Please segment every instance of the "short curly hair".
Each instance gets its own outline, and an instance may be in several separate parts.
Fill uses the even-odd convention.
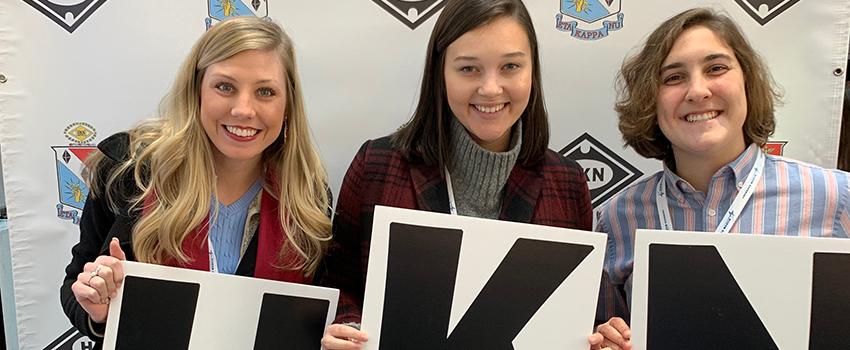
[[[660,69],[677,38],[689,28],[700,26],[710,29],[727,45],[732,49],[743,71],[747,104],[747,115],[743,130],[746,144],[755,143],[762,147],[774,132],[775,126],[774,107],[781,103],[781,94],[763,60],[746,39],[737,25],[727,16],[708,8],[695,8],[683,12],[665,21],[651,33],[638,53],[625,60],[617,77],[617,99],[615,109],[619,117],[619,127],[625,144],[644,157],[665,160],[672,160],[671,142],[662,134],[657,121],[657,100],[660,83]]]

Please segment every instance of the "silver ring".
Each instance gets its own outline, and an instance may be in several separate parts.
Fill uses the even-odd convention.
[[[98,266],[94,270],[89,273],[89,279],[87,282],[88,285],[90,285],[91,281],[94,277],[99,277],[98,274],[102,266],[103,265],[96,265]]]

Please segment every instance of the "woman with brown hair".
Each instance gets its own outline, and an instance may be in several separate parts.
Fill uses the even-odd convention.
[[[428,46],[418,105],[410,121],[390,136],[368,141],[358,151],[343,181],[333,227],[335,240],[325,261],[327,272],[322,284],[341,289],[337,323],[328,328],[322,343],[327,349],[359,349],[367,334],[355,328],[360,321],[374,207],[380,205],[570,228],[590,229],[592,220],[589,193],[583,172],[577,164],[548,149],[549,134],[548,117],[544,106],[537,40],[530,16],[521,0],[449,0],[436,22]],[[410,315],[422,318],[428,315]]]
[[[291,40],[276,23],[254,17],[238,17],[218,23],[200,37],[177,74],[171,90],[161,105],[159,116],[127,131],[110,136],[98,145],[99,150],[88,161],[90,191],[80,223],[80,241],[72,249],[72,255],[60,293],[63,307],[72,324],[100,348],[110,301],[124,280],[121,259],[298,283],[311,283],[330,239],[329,197],[325,170],[311,140]]]
[[[850,174],[765,154],[761,148],[775,128],[774,106],[779,102],[779,95],[766,66],[731,19],[710,9],[698,8],[685,11],[667,20],[652,32],[639,52],[626,60],[620,71],[620,90],[616,107],[619,117],[619,127],[626,144],[643,156],[663,160],[663,170],[625,189],[605,205],[597,229],[609,235],[598,317],[598,321],[605,321],[590,338],[592,348],[630,349],[629,311],[633,263],[633,245],[635,229],[652,229],[836,237],[848,237],[850,230]]]

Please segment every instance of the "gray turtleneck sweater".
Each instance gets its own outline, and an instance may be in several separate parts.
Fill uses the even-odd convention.
[[[509,151],[503,152],[491,152],[481,147],[473,140],[464,127],[456,118],[452,118],[452,127],[453,167],[450,172],[455,201],[459,215],[478,217],[483,218],[498,219],[500,212],[503,188],[517,160],[521,146],[521,121],[518,121],[513,128]]]

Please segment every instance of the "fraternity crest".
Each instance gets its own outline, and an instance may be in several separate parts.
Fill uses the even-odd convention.
[[[761,25],[763,26],[799,1],[800,0],[735,0],[738,5],[742,7],[749,15]]]
[[[208,4],[208,17],[206,20],[207,29],[216,23],[232,17],[243,16],[254,16],[264,18],[268,18],[268,0],[207,0]]]
[[[40,0],[23,0],[28,4],[40,12],[70,33],[72,33],[97,9],[107,0],[62,1]]]
[[[377,4],[411,29],[415,29],[421,24],[441,9],[444,5],[444,0],[372,0]]]
[[[68,126],[65,130],[65,137],[71,141],[70,145],[55,146],[51,147],[55,155],[55,163],[57,174],[57,183],[59,202],[56,206],[57,216],[62,219],[69,220],[76,224],[78,224],[89,190],[82,176],[82,172],[85,167],[85,161],[92,152],[96,150],[95,145],[88,143],[96,137],[96,131],[89,123],[77,122]]]
[[[606,37],[613,31],[617,31],[622,29],[624,16],[621,10],[621,0],[560,0],[560,11],[556,16],[556,29],[569,33],[572,37],[584,40],[598,40]]]

